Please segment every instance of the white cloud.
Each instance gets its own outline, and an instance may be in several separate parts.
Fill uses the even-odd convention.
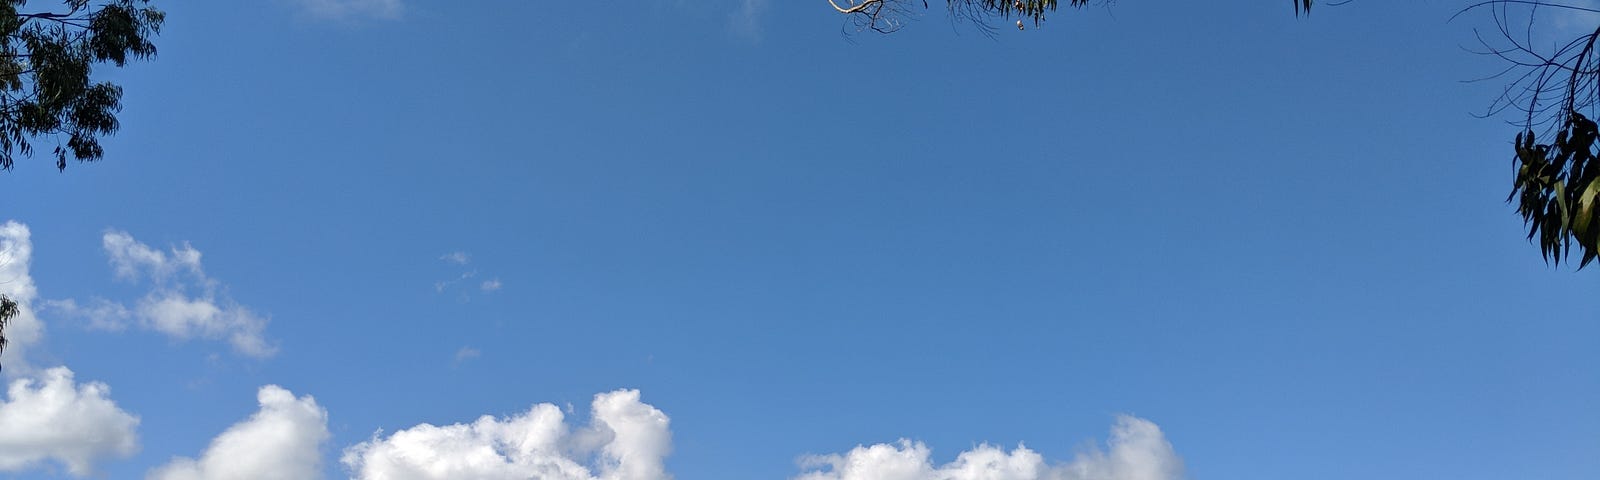
[[[197,275],[204,275],[201,266],[201,253],[186,243],[181,248],[173,247],[170,255],[139,242],[125,232],[111,231],[103,235],[102,244],[118,277],[130,280],[137,280],[141,273],[148,273],[155,281],[164,281],[175,274],[184,271]]]
[[[1020,445],[1008,453],[1001,448],[984,444],[962,453],[952,462],[936,467],[930,458],[930,450],[922,443],[902,439],[898,443],[856,447],[846,454],[802,457],[801,464],[805,471],[795,480],[1178,480],[1184,477],[1182,462],[1157,425],[1146,420],[1129,416],[1119,416],[1112,430],[1107,450],[1094,449],[1079,454],[1071,463],[1048,465],[1041,455]]]
[[[0,225],[0,293],[19,303],[18,313],[4,326],[3,333],[8,343],[0,354],[0,371],[25,374],[33,370],[27,358],[28,351],[44,337],[44,327],[35,314],[33,307],[38,297],[35,285],[30,273],[32,249],[30,229],[25,225],[12,220]]]
[[[477,291],[488,293],[500,290],[503,286],[501,280],[497,277],[479,281],[473,281],[480,275],[477,269],[467,269],[466,267],[471,261],[471,255],[463,251],[456,251],[439,256],[440,261],[460,267],[460,273],[449,279],[434,282],[433,286],[436,292],[441,294],[452,290],[461,302],[470,302],[474,284]]]
[[[267,344],[262,334],[267,320],[238,305],[219,306],[213,294],[209,293],[201,297],[191,298],[180,292],[166,291],[153,293],[140,301],[135,311],[146,327],[177,339],[187,339],[196,337],[227,340],[239,353],[255,357],[267,357],[275,353],[275,348]]]
[[[358,479],[418,480],[463,478],[486,479],[599,480],[670,480],[662,461],[671,448],[668,416],[639,400],[638,390],[621,390],[596,396],[592,405],[592,418],[588,427],[570,432],[561,409],[553,404],[536,404],[528,412],[502,419],[484,416],[472,423],[441,426],[423,424],[383,437],[380,431],[373,439],[346,449],[341,460]]]
[[[47,300],[43,303],[45,309],[61,317],[82,319],[86,321],[86,326],[91,329],[109,331],[120,331],[125,329],[133,313],[121,304],[97,297],[86,305],[81,305],[73,299],[57,300]]]
[[[227,341],[237,353],[261,359],[275,354],[277,349],[264,338],[264,331],[270,320],[231,300],[221,283],[207,276],[201,264],[201,253],[188,244],[162,252],[138,241],[123,231],[109,231],[103,235],[102,244],[117,277],[137,282],[144,278],[151,283],[151,290],[130,308],[120,303],[97,299],[85,307],[71,299],[49,302],[48,306],[64,317],[86,318],[92,328],[116,331],[132,325],[161,333],[178,340],[200,338]]]
[[[326,411],[309,395],[297,398],[289,391],[275,385],[260,387],[258,394],[259,410],[249,418],[232,426],[215,438],[198,460],[180,457],[153,471],[146,477],[151,480],[297,480],[321,477],[321,446],[329,437]]]
[[[463,251],[455,251],[442,255],[440,258],[441,261],[458,265],[465,265],[470,262],[470,254]]]
[[[138,450],[137,434],[138,418],[122,410],[109,399],[109,387],[101,383],[75,384],[72,372],[64,366],[44,370],[38,379],[24,378],[13,381],[8,390],[8,399],[0,401],[0,471],[18,471],[38,467],[48,460],[54,460],[65,466],[70,474],[81,477],[92,473],[93,462],[108,457],[128,457]]]
[[[398,19],[405,9],[400,0],[294,0],[304,13],[314,18],[324,20],[349,20],[369,18],[374,19]]]

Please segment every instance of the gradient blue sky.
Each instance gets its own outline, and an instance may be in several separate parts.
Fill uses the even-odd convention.
[[[134,479],[178,456],[199,457],[216,434],[256,412],[256,389],[270,383],[313,398],[328,413],[321,471],[344,479],[340,451],[375,434],[523,412],[535,403],[572,404],[579,424],[593,395],[628,387],[672,419],[667,470],[680,479],[781,479],[800,474],[797,458],[908,438],[925,442],[939,464],[984,441],[1010,449],[1021,442],[1053,462],[1069,462],[1125,413],[1158,424],[1194,479],[1589,479],[1600,477],[1600,332],[1595,273],[1544,265],[1504,198],[1510,185],[1510,126],[1481,114],[1500,83],[1463,84],[1503,65],[1463,51],[1484,16],[1445,21],[1466,2],[1359,1],[1296,19],[1288,2],[1117,2],[1113,7],[1058,12],[1041,28],[986,37],[935,8],[894,36],[840,34],[845,23],[823,1],[374,3],[376,9],[318,10],[316,0],[158,3],[168,14],[157,61],[102,72],[126,88],[121,132],[106,142],[107,159],[57,172],[48,158],[25,160],[0,176],[0,216],[29,226],[38,299],[137,303],[151,285],[117,277],[101,241],[113,231],[161,251],[192,246],[221,297],[271,320],[261,333],[278,351],[260,359],[204,337],[181,340],[136,327],[112,333],[45,308],[34,364],[70,366],[80,382],[104,381],[118,407],[138,417],[138,453],[96,462],[96,475]],[[4,474],[20,479],[67,473],[47,462]]]

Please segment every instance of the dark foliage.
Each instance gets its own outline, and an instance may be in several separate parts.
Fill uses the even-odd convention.
[[[980,27],[985,34],[993,34],[995,30],[991,20],[1008,20],[1017,18],[1017,28],[1025,28],[1024,21],[1030,21],[1036,26],[1042,25],[1047,14],[1056,10],[1061,2],[1057,0],[946,0],[948,9],[953,20],[969,20]],[[836,10],[849,15],[857,30],[870,30],[882,33],[890,33],[904,26],[907,18],[915,14],[914,0],[830,0]],[[1291,0],[1296,15],[1309,14],[1313,0]],[[1089,4],[1090,0],[1066,0],[1067,6],[1082,7]],[[928,0],[921,0],[921,9],[929,8]],[[1113,0],[1103,0],[1104,4]]]
[[[95,4],[92,0],[65,0],[58,12],[30,10],[27,0],[0,0],[0,83],[0,169],[12,169],[16,156],[32,156],[35,142],[54,140],[53,154],[58,170],[66,168],[68,156],[80,161],[95,161],[105,155],[98,138],[114,133],[120,127],[115,114],[120,111],[122,88],[109,82],[92,83],[93,66],[100,64],[125,65],[127,61],[151,58],[157,51],[150,39],[158,32],[165,14],[149,6],[149,0],[114,0]]]
[[[0,353],[3,353],[7,343],[4,333],[5,328],[9,323],[11,319],[17,315],[18,311],[18,305],[8,297],[0,294]]]
[[[1506,201],[1515,201],[1528,230],[1528,239],[1537,243],[1545,260],[1559,264],[1564,257],[1569,257],[1573,246],[1577,246],[1581,255],[1579,269],[1595,260],[1600,251],[1600,223],[1595,206],[1600,190],[1600,162],[1596,159],[1595,144],[1598,135],[1596,123],[1578,112],[1568,112],[1570,116],[1557,131],[1555,139],[1548,143],[1537,143],[1532,129],[1519,134],[1515,138],[1517,167],[1512,192]]]
[[[1467,11],[1486,10],[1492,14],[1495,32],[1477,35],[1485,53],[1509,63],[1505,70],[1484,80],[1508,80],[1504,93],[1495,99],[1486,115],[1517,112],[1513,165],[1515,169],[1509,202],[1514,203],[1527,229],[1527,238],[1538,245],[1542,258],[1554,265],[1571,258],[1575,248],[1581,269],[1600,256],[1600,216],[1595,207],[1600,192],[1600,163],[1597,159],[1596,109],[1600,106],[1600,52],[1596,48],[1600,28],[1546,48],[1534,41],[1538,14],[1570,15],[1574,11],[1597,12],[1585,6],[1532,0],[1491,0],[1468,7]]]

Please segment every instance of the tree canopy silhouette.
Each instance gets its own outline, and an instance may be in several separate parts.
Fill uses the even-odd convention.
[[[100,64],[123,66],[128,60],[148,59],[157,53],[151,38],[158,33],[165,14],[149,5],[149,0],[65,0],[56,10],[30,9],[29,0],[0,0],[0,121],[0,169],[12,169],[16,156],[32,156],[35,142],[54,141],[53,154],[58,169],[65,170],[69,156],[79,161],[94,161],[105,155],[98,139],[119,129],[116,113],[120,112],[122,88],[110,82],[92,82],[93,66]]]

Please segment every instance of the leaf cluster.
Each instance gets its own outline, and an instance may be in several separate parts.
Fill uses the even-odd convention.
[[[149,0],[114,0],[98,3],[87,0],[66,0],[60,12],[28,10],[28,0],[0,0],[0,169],[12,169],[16,155],[31,156],[37,139],[53,138],[56,144],[52,151],[58,169],[65,170],[68,155],[79,161],[92,161],[104,157],[98,138],[114,133],[120,127],[115,114],[120,111],[122,88],[110,82],[91,82],[94,65],[108,63],[119,67],[131,60],[151,59],[157,51],[150,39],[159,32],[165,14],[149,5]]]
[[[1545,13],[1564,15],[1595,10],[1583,6],[1537,0],[1487,0],[1463,9],[1462,13],[1481,8],[1492,16],[1495,31],[1477,33],[1481,48],[1477,53],[1497,57],[1508,65],[1503,71],[1480,80],[1506,79],[1508,83],[1500,95],[1492,101],[1485,117],[1512,111],[1521,112],[1514,141],[1513,186],[1506,202],[1513,203],[1527,230],[1527,238],[1537,245],[1544,261],[1559,265],[1563,259],[1571,260],[1575,248],[1580,269],[1600,257],[1600,221],[1595,204],[1600,198],[1600,162],[1597,158],[1597,109],[1600,99],[1600,26],[1588,34],[1575,34],[1568,41],[1547,47],[1535,40],[1536,16]]]
[[[0,353],[2,353],[8,343],[4,335],[4,331],[10,320],[18,314],[18,304],[5,295],[0,295]]]
[[[1042,23],[1046,13],[1055,11],[1059,3],[1055,0],[949,0],[952,11],[956,9],[958,3],[971,7],[975,7],[986,14],[1003,18],[1008,20],[1014,16],[1023,19],[1031,19],[1036,26]],[[1081,7],[1088,4],[1088,0],[1068,0],[1068,4],[1073,7]]]
[[[947,7],[953,20],[969,20],[981,28],[984,33],[992,35],[996,30],[990,21],[996,19],[1009,20],[1016,18],[1020,27],[1025,19],[1037,26],[1041,25],[1048,14],[1056,11],[1061,2],[1057,0],[947,0]],[[836,10],[849,16],[858,30],[869,30],[890,34],[905,25],[905,19],[916,13],[909,4],[912,0],[847,0],[844,4],[831,0]],[[1309,13],[1314,0],[1292,0],[1296,16]],[[1091,0],[1065,0],[1068,6],[1077,8],[1087,6]],[[928,0],[922,0],[922,8],[929,8]],[[1108,5],[1112,0],[1103,0]]]
[[[1518,210],[1528,229],[1528,239],[1537,243],[1544,259],[1559,264],[1563,257],[1568,257],[1575,244],[1581,253],[1580,269],[1596,259],[1600,252],[1600,213],[1595,204],[1600,201],[1600,164],[1595,149],[1600,130],[1595,122],[1577,112],[1571,112],[1569,117],[1559,128],[1553,141],[1539,144],[1532,129],[1518,134],[1515,140],[1517,168],[1512,192],[1506,201],[1516,201]]]

